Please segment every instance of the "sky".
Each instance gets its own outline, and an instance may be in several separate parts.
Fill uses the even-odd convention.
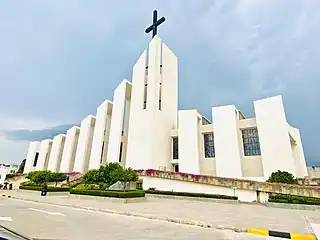
[[[113,91],[123,79],[131,80],[132,68],[140,55],[149,43],[151,36],[143,32],[152,23],[152,11],[157,8],[159,17],[166,16],[166,22],[159,27],[158,32],[161,39],[172,49],[179,59],[179,109],[198,109],[200,113],[211,119],[211,107],[218,105],[234,104],[248,117],[254,117],[253,101],[263,98],[282,94],[288,123],[300,129],[306,158],[309,164],[320,164],[319,134],[320,104],[320,1],[316,0],[200,0],[163,0],[159,1],[145,0],[126,1],[42,0],[16,1],[2,0],[0,7],[0,163],[20,163],[26,155],[29,142],[52,137],[81,122],[88,114],[95,114],[97,106],[107,98],[112,100]]]

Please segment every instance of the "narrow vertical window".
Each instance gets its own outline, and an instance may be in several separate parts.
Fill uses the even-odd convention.
[[[247,129],[243,129],[242,132],[243,143],[244,151],[244,155],[247,156],[256,156],[261,155],[260,145],[259,140],[258,132],[257,128],[249,128]]]
[[[172,137],[172,148],[173,150],[172,155],[173,153],[172,158],[175,159],[179,159],[178,144],[178,137],[174,137],[173,139]]]
[[[162,104],[161,100],[162,102],[162,84],[160,81],[159,92],[159,110],[162,110],[162,105],[160,104]]]
[[[145,84],[144,89],[144,96],[143,105],[143,109],[146,109],[147,105],[147,84]]]
[[[148,82],[147,84],[148,76],[148,66],[146,66],[145,76],[144,85],[144,92],[143,105],[143,109],[146,109],[147,105],[147,92]]]
[[[105,142],[103,140],[102,146],[100,159],[100,163],[101,165],[103,160],[104,146]]]
[[[123,142],[120,143],[119,157],[119,162],[121,162],[122,158],[122,154]]]
[[[215,156],[214,138],[213,132],[204,134],[204,144],[205,158],[214,158]]]
[[[39,155],[39,152],[36,152],[35,157],[33,164],[33,167],[36,167]]]

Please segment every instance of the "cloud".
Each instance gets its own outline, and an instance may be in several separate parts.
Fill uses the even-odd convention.
[[[6,137],[0,135],[0,163],[11,163],[20,164],[21,162],[26,156],[29,144],[29,142],[27,141],[22,141],[18,142],[11,140],[6,139]]]
[[[210,119],[212,105],[236,104],[247,116],[253,116],[253,100],[279,94],[283,94],[288,122],[300,129],[308,162],[320,160],[320,153],[317,144],[320,131],[317,127],[320,116],[318,104],[320,100],[320,70],[317,65],[320,60],[320,1],[311,1],[229,0],[225,1],[203,0],[199,2],[192,0],[160,1],[108,1],[98,0],[93,3],[73,0],[67,1],[58,0],[52,1],[31,0],[18,5],[9,1],[2,3],[0,29],[1,34],[0,45],[1,50],[0,61],[0,128],[7,133],[10,139],[32,139],[37,136],[50,136],[53,127],[73,123],[78,123],[89,114],[95,114],[96,108],[106,98],[112,99],[113,91],[124,78],[131,79],[131,70],[139,55],[147,45],[151,37],[144,34],[144,30],[151,23],[153,10],[157,8],[160,16],[164,15],[167,20],[159,29],[160,36],[179,58],[179,107],[184,109],[197,108]]]
[[[62,125],[47,129],[39,130],[15,130],[7,131],[3,133],[6,137],[8,140],[17,141],[40,141],[46,139],[51,139],[55,136],[62,133],[66,133],[67,130],[76,125],[70,124],[66,125]]]

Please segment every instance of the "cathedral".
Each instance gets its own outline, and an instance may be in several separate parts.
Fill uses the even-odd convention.
[[[133,67],[132,76],[132,81],[123,80],[114,91],[113,100],[105,100],[97,109],[95,116],[90,115],[82,120],[80,127],[75,126],[71,128],[64,134],[60,134],[51,139],[45,139],[40,142],[30,142],[24,173],[36,170],[49,170],[57,172],[77,172],[84,173],[91,169],[96,169],[109,162],[119,162],[122,166],[137,169],[154,169],[187,173],[264,181],[274,172],[279,170],[288,171],[296,177],[303,177],[308,175],[299,129],[290,126],[287,122],[281,95],[254,101],[255,118],[247,118],[235,105],[219,106],[212,107],[212,122],[201,115],[196,109],[184,110],[178,110],[178,60],[173,52],[155,33],[148,48],[144,50]]]

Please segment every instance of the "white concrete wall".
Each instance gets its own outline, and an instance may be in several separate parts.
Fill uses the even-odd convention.
[[[257,179],[263,178],[264,175],[263,170],[262,160],[261,156],[243,156],[242,159],[241,168],[242,166],[242,176],[247,179],[252,178],[259,178]]]
[[[126,166],[127,147],[128,143],[128,135],[130,118],[131,100],[131,85],[130,88],[130,96],[126,99],[125,112],[125,116],[123,129],[122,144],[122,151],[120,164],[124,167]],[[120,153],[120,150],[119,151]]]
[[[153,177],[143,176],[143,189],[146,190],[154,187],[158,190],[182,192],[204,193],[209,194],[216,194],[232,196],[237,196],[240,201],[249,202],[257,201],[257,195],[256,191],[252,191],[239,189],[235,189],[227,187],[216,186],[207,184],[202,184],[175,180],[158,178]]]
[[[296,168],[295,163],[293,156],[290,142],[288,126],[284,110],[284,108],[281,96],[277,96],[273,97],[255,101],[254,104],[255,112],[260,144],[262,159],[264,174],[265,179],[268,179],[272,172],[275,172],[279,170],[283,171],[287,171],[291,173],[295,176],[297,176]]]
[[[108,149],[110,129],[111,120],[111,116],[113,112],[113,104],[109,100],[105,100],[97,109],[96,120],[93,137],[92,148],[89,163],[89,169],[98,169],[101,164],[105,164],[106,162]]]
[[[204,175],[217,176],[216,173],[216,162],[215,158],[200,158],[200,175]]]
[[[68,173],[69,172],[73,171],[74,164],[76,153],[78,142],[80,132],[80,128],[76,126],[74,126],[67,131],[62,158],[60,166],[60,172]]]
[[[148,69],[147,80],[147,104],[146,109],[143,109],[144,94],[146,71],[146,52],[140,57],[133,70],[133,76],[130,117],[128,137],[128,144],[126,162],[126,166],[136,169],[157,169],[165,167],[168,170],[172,170],[171,159],[171,130],[177,127],[177,102],[178,94],[177,81],[178,75],[177,71],[178,64],[176,56],[172,52],[165,44],[161,44],[161,39],[157,36],[151,40],[149,47]],[[159,110],[159,102],[160,82],[162,87],[161,100],[161,110]],[[162,55],[162,68],[160,68],[161,60]]]
[[[113,112],[111,120],[110,134],[110,138],[107,157],[107,162],[119,162],[120,156],[120,147],[122,139],[122,131],[124,131],[124,127],[125,123],[129,124],[131,90],[132,86],[131,83],[124,79],[114,92],[113,102],[114,100]],[[122,152],[126,150],[122,148]]]
[[[40,142],[35,141],[30,143],[27,155],[26,160],[24,171],[25,174],[35,170],[35,166],[33,166],[35,159],[37,151],[39,154],[40,148]]]
[[[312,178],[320,178],[320,166],[315,166],[311,167],[313,166],[308,166],[307,168],[309,177]]]
[[[233,104],[228,106],[214,107],[212,109],[212,115],[214,127],[214,134],[215,148],[216,170],[217,176],[225,177],[238,178],[242,178],[241,161],[241,156],[240,147],[241,141],[239,138],[239,132],[237,110]]]
[[[299,129],[289,126],[289,130],[290,134],[293,138],[295,142],[294,144],[291,144],[291,146],[295,163],[297,177],[302,178],[309,175],[308,173],[307,166],[305,159],[304,152],[300,135],[300,133]]]
[[[132,85],[131,105],[130,116],[128,139],[127,157],[126,161],[127,161],[126,167],[131,167],[137,169],[150,168],[151,166],[148,160],[148,156],[150,156],[151,152],[151,144],[148,140],[146,132],[151,131],[150,124],[146,124],[147,120],[146,110],[143,110],[143,101],[145,80],[146,68],[146,63],[147,51],[145,50],[133,68]]]
[[[42,141],[41,140],[39,156],[35,170],[39,171],[40,170],[47,170],[48,164],[49,159],[50,157],[52,146],[53,141],[49,139],[47,139]]]
[[[200,174],[200,159],[199,155],[200,151],[199,146],[199,122],[201,119],[201,117],[196,110],[181,110],[177,113],[179,114],[178,120],[179,119],[178,137],[179,153],[179,172],[196,174]]]
[[[78,142],[77,150],[75,160],[73,171],[76,172],[84,173],[88,171],[90,155],[91,153],[92,143],[95,124],[96,119],[93,115],[89,115],[81,122],[79,139]]]
[[[60,170],[60,166],[63,152],[66,135],[64,134],[60,134],[56,136],[53,139],[52,149],[51,152],[48,165],[48,170],[55,172],[57,172]]]
[[[0,184],[3,184],[5,181],[6,175],[10,173],[10,168],[0,166]]]

